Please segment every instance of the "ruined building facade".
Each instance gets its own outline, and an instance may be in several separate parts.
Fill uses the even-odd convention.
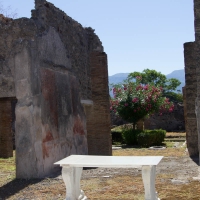
[[[0,157],[7,157],[12,156],[12,129],[15,133],[16,159],[16,170],[17,178],[35,178],[47,176],[54,172],[56,169],[53,163],[71,154],[112,155],[111,145],[110,124],[108,80],[107,61],[107,56],[103,49],[102,43],[92,28],[84,28],[78,23],[52,4],[44,0],[35,0],[35,10],[32,10],[32,15],[31,19],[23,18],[13,20],[0,16],[0,131]]]
[[[194,0],[194,21],[195,37],[195,41],[193,42],[188,42],[184,44],[184,50],[185,70],[186,86],[185,86],[184,91],[185,103],[184,101],[185,107],[185,117],[186,131],[186,135],[188,151],[190,156],[194,156],[199,155],[200,143],[200,0]]]

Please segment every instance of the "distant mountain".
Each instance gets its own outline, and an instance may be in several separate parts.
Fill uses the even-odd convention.
[[[180,69],[182,70],[175,70],[169,74],[165,76],[168,78],[166,79],[174,78],[178,79],[181,83],[181,85],[176,89],[182,91],[182,87],[186,86],[185,85],[185,73],[184,69]],[[109,84],[115,84],[123,82],[127,77],[130,74],[128,73],[117,73],[117,74],[110,76],[109,77]]]
[[[176,89],[179,90],[182,92],[182,87],[186,86],[185,85],[185,73],[184,69],[180,69],[182,70],[176,70],[167,75],[166,74],[167,79],[174,78],[178,79],[181,83],[181,85]]]
[[[109,84],[115,84],[123,82],[127,77],[129,74],[130,73],[120,73],[110,76],[109,77]]]

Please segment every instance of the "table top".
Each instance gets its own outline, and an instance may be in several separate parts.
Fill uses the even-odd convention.
[[[102,156],[84,155],[71,155],[53,164],[58,164],[61,166],[80,167],[102,167],[125,168],[133,168],[137,166],[152,165],[156,165],[160,162],[163,157],[164,156]]]

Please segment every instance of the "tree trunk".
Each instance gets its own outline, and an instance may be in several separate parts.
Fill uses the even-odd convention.
[[[138,124],[134,123],[133,124],[133,130],[136,130],[136,125]]]
[[[144,119],[143,118],[141,119],[137,122],[137,130],[144,130]]]

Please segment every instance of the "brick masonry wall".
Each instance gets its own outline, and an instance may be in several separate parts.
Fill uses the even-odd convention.
[[[197,81],[197,91],[196,96],[197,96],[195,105],[195,109],[197,120],[197,125],[198,143],[198,149],[200,149],[200,0],[194,0],[194,17],[195,35],[195,61]]]
[[[88,154],[93,155],[112,155],[112,150],[111,139],[110,128],[111,124],[110,120],[109,101],[109,95],[108,82],[107,59],[107,54],[98,52],[93,52],[90,57],[91,71],[92,94],[92,99],[94,103],[90,114],[87,118],[87,128],[88,150]]]
[[[12,114],[11,99],[7,98],[1,98],[0,101],[0,156],[1,158],[5,158],[12,157],[13,155],[13,145],[11,127],[12,129]]]
[[[193,42],[189,42],[184,44],[184,52],[185,72],[185,80],[186,84],[185,89],[185,103],[186,107],[185,111],[186,121],[186,135],[187,145],[188,151],[190,156],[193,156],[198,155],[198,141],[197,128],[197,124],[195,110],[195,103],[197,91],[197,77],[196,73],[195,56],[195,43]]]

